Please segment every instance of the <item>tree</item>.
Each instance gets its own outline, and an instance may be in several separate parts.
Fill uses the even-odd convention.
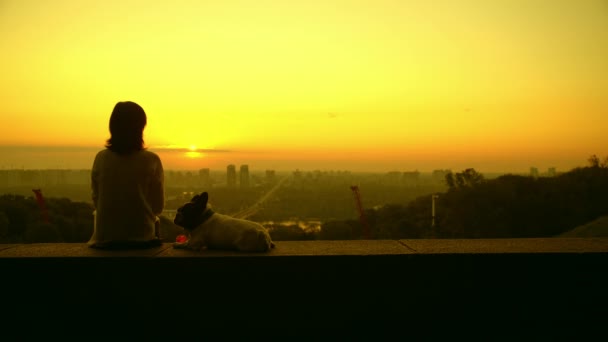
[[[468,168],[461,172],[456,173],[455,175],[451,173],[446,174],[446,182],[450,190],[451,189],[469,187],[473,187],[479,185],[485,181],[484,176],[473,168]]]
[[[595,168],[599,168],[600,166],[600,159],[594,154],[588,158],[588,160],[590,167]]]
[[[349,240],[355,238],[353,234],[353,225],[352,227],[353,219],[348,221],[328,221],[323,224],[318,236],[320,240]]]
[[[479,173],[472,168],[468,168],[462,172],[465,183],[466,186],[470,186],[472,187],[481,184],[484,180],[484,176],[480,173]]]
[[[20,238],[25,233],[27,224],[32,220],[39,217],[39,210],[35,202],[32,198],[25,198],[24,196],[8,194],[0,196],[0,210],[2,210],[8,219],[8,235],[13,238]]]
[[[41,221],[36,221],[29,225],[24,235],[24,239],[26,243],[38,243],[59,242],[63,242],[61,235],[57,228],[54,224],[48,223]]]
[[[455,188],[455,183],[454,176],[452,172],[450,172],[445,175],[446,184],[447,184],[449,189]]]
[[[592,168],[608,168],[608,156],[605,157],[603,161],[600,161],[600,159],[597,155],[593,154],[588,159],[589,166]]]

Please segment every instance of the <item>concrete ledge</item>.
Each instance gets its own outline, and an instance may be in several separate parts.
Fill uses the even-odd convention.
[[[7,257],[81,257],[85,258],[96,257],[156,257],[160,258],[167,257],[196,258],[234,257],[246,258],[263,257],[301,256],[362,255],[389,255],[410,254],[414,252],[398,241],[390,240],[373,240],[365,241],[353,240],[351,241],[280,241],[276,243],[276,247],[268,253],[247,253],[227,251],[208,250],[200,252],[178,249],[174,249],[170,243],[165,243],[161,247],[143,250],[108,251],[88,248],[86,244],[72,244],[68,243],[46,244],[0,245],[0,258]]]
[[[70,331],[65,323],[95,329],[97,335],[116,336],[120,329],[137,334],[143,331],[172,333],[178,327],[185,328],[178,335],[204,336],[200,332],[229,333],[228,340],[240,333],[250,337],[264,328],[280,337],[319,337],[318,333],[335,332],[342,338],[385,337],[419,335],[425,337],[440,335],[472,337],[486,329],[500,332],[500,337],[518,336],[530,327],[544,338],[563,335],[564,329],[575,332],[603,326],[608,318],[608,275],[608,239],[569,239],[326,241],[277,242],[277,248],[266,254],[241,253],[221,251],[194,252],[174,249],[168,244],[150,250],[104,251],[90,249],[84,244],[0,245],[0,269],[2,273],[3,307],[7,334],[14,332],[23,337],[32,322],[39,328],[44,326],[45,336],[54,335],[64,336]],[[486,340],[497,336],[479,335]]]
[[[527,239],[441,239],[399,240],[405,245],[417,253],[424,254],[516,254],[522,253],[543,254],[549,253],[554,254],[583,253],[608,253],[608,238],[531,238]]]
[[[313,256],[367,256],[420,254],[424,255],[441,254],[519,254],[524,253],[537,254],[608,253],[608,238],[531,238],[529,239],[446,239],[372,240],[322,241],[280,241],[276,243],[277,247],[268,253],[248,253],[210,250],[199,252],[178,249],[174,249],[170,243],[165,243],[161,247],[141,250],[106,251],[88,248],[86,244],[66,243],[14,244],[0,244],[0,258],[31,257],[45,258],[50,257],[81,257],[85,258],[114,257],[126,258],[131,257],[158,257],[202,258],[235,257],[245,258],[260,257]]]

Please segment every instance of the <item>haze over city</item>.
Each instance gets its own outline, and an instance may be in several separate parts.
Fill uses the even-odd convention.
[[[387,1],[229,1],[213,2],[181,1],[8,1],[0,2],[0,81],[0,168],[90,168],[94,156],[108,137],[108,118],[116,101],[135,101],[144,108],[149,118],[144,138],[150,149],[159,153],[166,169],[223,169],[229,164],[248,164],[253,169],[346,169],[356,171],[422,170],[475,168],[483,172],[526,172],[532,167],[566,170],[583,164],[590,154],[604,155],[608,140],[608,62],[608,4],[604,0],[572,1]]]

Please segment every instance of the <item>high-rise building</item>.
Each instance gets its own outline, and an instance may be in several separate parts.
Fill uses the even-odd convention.
[[[299,181],[302,179],[302,172],[298,169],[296,169],[293,173],[294,180]]]
[[[173,186],[183,187],[184,185],[184,176],[182,172],[182,171],[177,170],[179,171],[173,171],[170,175],[169,181],[173,184]]]
[[[7,170],[0,170],[0,187],[6,187],[10,184],[8,183],[9,177],[9,171]]]
[[[276,180],[276,175],[275,170],[266,170],[266,182],[271,184],[275,182]]]
[[[555,177],[556,175],[556,168],[554,167],[549,167],[547,173],[548,177]]]
[[[383,184],[390,185],[392,186],[400,184],[400,182],[402,174],[400,171],[390,171],[385,174],[383,178]]]
[[[227,186],[230,187],[236,187],[236,169],[235,165],[231,164],[227,166]]]
[[[187,171],[184,175],[184,181],[183,179],[184,186],[189,187],[193,186],[195,181],[194,179],[194,175],[191,171]]]
[[[538,168],[534,167],[531,167],[530,170],[530,176],[534,178],[538,178],[539,177],[539,173]]]
[[[416,170],[417,171],[406,171],[402,173],[402,184],[407,187],[413,187],[418,186],[420,178],[420,172]]]
[[[204,168],[199,170],[199,178],[200,186],[206,189],[211,187],[210,170],[209,168]]]
[[[250,181],[249,170],[248,165],[241,165],[240,170],[240,186],[241,188],[245,188],[249,187]]]

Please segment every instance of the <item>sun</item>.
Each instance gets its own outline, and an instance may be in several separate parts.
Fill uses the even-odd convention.
[[[194,159],[203,158],[205,155],[202,153],[194,151],[187,151],[186,153],[185,151],[185,156],[190,159]]]
[[[199,151],[196,145],[190,145],[187,149],[186,153],[185,154],[186,157],[192,159],[202,158],[204,155],[203,153]]]

